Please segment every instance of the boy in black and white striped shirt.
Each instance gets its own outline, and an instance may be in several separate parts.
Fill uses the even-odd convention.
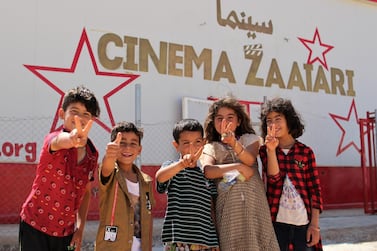
[[[208,250],[213,251],[218,250],[219,245],[213,217],[212,202],[217,193],[213,182],[205,178],[202,170],[197,163],[203,149],[204,142],[203,135],[203,127],[197,120],[191,119],[183,119],[175,124],[173,131],[173,135],[174,139],[173,144],[180,155],[180,159],[175,161],[166,161],[156,173],[157,187],[157,191],[161,193],[167,192],[168,198],[168,203],[162,233],[162,240],[164,243],[164,250],[176,250],[176,248],[185,248],[182,250]]]

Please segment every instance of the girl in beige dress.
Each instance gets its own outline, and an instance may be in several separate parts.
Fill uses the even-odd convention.
[[[209,113],[204,124],[207,143],[204,148],[201,158],[201,162],[206,178],[215,179],[217,184],[218,196],[216,200],[216,220],[221,250],[250,251],[278,251],[279,248],[271,220],[263,182],[258,171],[256,158],[258,154],[259,144],[259,137],[255,134],[244,106],[232,97],[226,97],[213,103],[209,109]]]

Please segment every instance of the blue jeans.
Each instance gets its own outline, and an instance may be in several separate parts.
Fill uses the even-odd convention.
[[[306,236],[308,225],[302,226],[298,226],[277,222],[273,222],[273,224],[278,241],[279,245],[281,251],[288,251],[289,249],[289,245],[292,244],[294,248],[295,251],[312,251],[313,249],[312,247],[308,247],[307,245]]]

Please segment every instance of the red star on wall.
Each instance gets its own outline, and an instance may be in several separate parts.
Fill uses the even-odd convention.
[[[307,60],[307,64],[312,64],[317,61],[327,70],[328,70],[325,54],[329,52],[330,50],[334,48],[333,46],[326,44],[322,43],[318,30],[318,28],[316,28],[314,35],[312,40],[310,40],[298,37],[298,38],[310,52]]]
[[[75,74],[80,56],[85,45],[96,77],[101,76],[116,78],[123,78],[120,82],[117,80],[115,85],[102,85],[98,92],[94,91],[91,87],[86,86],[94,92],[100,102],[100,97],[102,96],[103,102],[110,122],[105,122],[98,118],[94,121],[107,131],[110,132],[115,123],[109,102],[109,98],[116,93],[129,84],[134,80],[139,77],[139,75],[108,72],[102,72],[98,69],[94,55],[85,29],[84,28],[77,47],[76,52],[74,55],[72,64],[70,68],[63,68],[43,66],[23,65],[38,77],[60,95],[60,100],[58,103],[54,119],[50,131],[58,130],[57,124],[59,119],[58,115],[58,111],[61,106],[65,92],[74,86],[68,86],[60,83],[60,81],[52,81],[45,75],[49,75],[53,72],[57,72],[65,74]],[[99,104],[102,112],[101,117],[103,116],[103,107]],[[47,73],[42,74],[43,70]],[[75,82],[82,83],[76,80],[75,78]],[[101,92],[103,95],[99,95]]]
[[[339,155],[352,146],[360,153],[361,153],[361,149],[358,145],[360,144],[355,143],[359,136],[359,130],[358,117],[355,104],[355,101],[353,100],[348,113],[347,117],[343,117],[338,115],[333,114],[329,114],[341,130],[342,134],[340,142],[338,146],[338,148],[336,156],[338,156]]]

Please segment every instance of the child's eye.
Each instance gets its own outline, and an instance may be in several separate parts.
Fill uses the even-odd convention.
[[[70,113],[73,115],[77,115],[78,113],[78,111],[74,110],[70,110]]]
[[[138,147],[138,144],[134,142],[130,143],[124,142],[120,142],[120,147],[127,148],[125,147],[136,148]]]
[[[92,116],[91,113],[84,113],[82,116],[87,119],[91,119]]]

